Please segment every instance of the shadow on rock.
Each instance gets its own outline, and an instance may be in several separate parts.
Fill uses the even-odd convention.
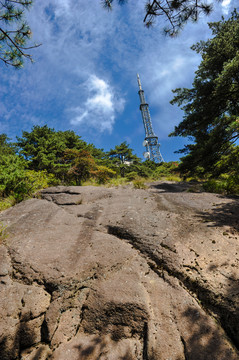
[[[194,308],[189,307],[184,313],[183,316],[188,320],[186,321],[190,324],[190,328],[186,336],[182,337],[181,335],[181,340],[183,344],[184,350],[185,360],[210,360],[214,359],[227,360],[236,360],[235,354],[232,350],[225,347],[225,343],[223,335],[218,329],[213,331],[206,316],[201,316],[198,311]]]
[[[157,183],[149,184],[150,188],[153,189],[159,190],[159,192],[168,193],[173,193],[184,192],[188,190],[191,187],[189,183],[182,182],[174,183],[164,182],[162,183]]]
[[[9,340],[7,336],[5,336],[0,339],[0,359],[5,360],[10,360],[16,358],[14,357],[16,353],[15,346],[15,342],[9,346]]]
[[[93,358],[97,359],[104,355],[106,355],[110,349],[114,352],[114,346],[117,347],[117,341],[113,342],[109,338],[105,337],[101,337],[97,335],[92,338],[87,344],[84,344],[83,341],[79,345],[75,346],[79,353],[79,360],[89,360]],[[117,356],[117,360],[134,360],[132,355],[129,349],[125,349],[127,350],[123,351],[123,355],[119,355]],[[109,347],[110,344],[110,348]]]
[[[238,196],[233,198],[228,198],[232,200],[229,203],[219,204],[214,207],[211,211],[207,212],[202,212],[200,213],[200,217],[204,219],[205,222],[209,222],[208,226],[214,227],[218,227],[227,226],[231,227],[231,230],[239,232],[239,200]]]
[[[32,330],[32,329],[28,324],[25,318],[23,318],[19,325],[12,329],[12,333],[7,335],[2,338],[0,336],[0,360],[14,360],[19,359],[19,354],[25,349],[33,345],[37,341],[36,336]],[[32,360],[38,360],[38,357],[37,357]]]
[[[239,304],[238,300],[239,296],[239,280],[237,276],[236,278],[236,275],[232,273],[229,278],[227,284],[227,291],[226,298],[228,299],[228,303],[229,303],[226,308],[226,311],[222,314],[221,319],[222,325],[225,330],[238,350],[239,352]],[[230,309],[230,311],[227,310]]]
[[[99,336],[95,336],[90,342],[89,344],[80,344],[74,347],[79,351],[79,359],[86,360],[90,358],[96,351],[100,351],[101,354],[106,346],[106,342],[102,340]]]
[[[32,359],[33,360],[41,360],[42,359],[42,355],[44,352],[44,348],[39,348],[36,353]]]
[[[147,321],[148,315],[146,310],[138,304],[130,303],[120,304],[116,304],[112,302],[105,302],[103,297],[92,294],[88,297],[89,305],[84,310],[81,323],[82,327],[80,336],[74,347],[79,352],[79,360],[100,359],[104,357],[117,360],[133,360],[136,358],[146,358],[142,355],[148,353],[147,344],[148,332]],[[135,357],[136,352],[137,356]]]

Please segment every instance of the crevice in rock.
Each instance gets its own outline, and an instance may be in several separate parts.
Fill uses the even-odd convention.
[[[45,291],[51,295],[52,297],[53,293],[53,292],[57,291],[59,287],[59,284],[43,280],[43,283]]]
[[[146,322],[144,323],[143,334],[143,360],[149,360],[148,355],[148,323]]]
[[[127,240],[133,247],[135,249],[140,253],[140,256],[144,257],[144,258],[151,269],[153,271],[159,276],[165,280],[164,271],[166,271],[170,276],[172,272],[165,261],[162,254],[161,255],[160,253],[161,257],[160,259],[156,254],[151,251],[151,249],[146,248],[144,249],[142,244],[141,239],[140,239],[132,234],[127,230],[118,226],[113,226],[109,225],[107,228],[109,234],[113,235],[122,240]]]
[[[36,270],[29,264],[28,263],[22,264],[21,261],[17,261],[14,257],[14,252],[11,248],[11,250],[7,247],[6,246],[9,257],[11,264],[12,271],[8,274],[13,282],[17,282],[26,285],[31,285],[35,282],[39,285],[43,286],[43,282],[40,279],[41,273]],[[30,270],[31,276],[27,276],[26,273],[26,269]]]
[[[147,262],[150,268],[159,276],[165,280],[164,273],[165,272],[170,276],[177,278],[181,283],[186,291],[192,296],[194,295],[204,310],[206,312],[211,316],[217,319],[234,347],[239,351],[238,322],[239,313],[238,309],[230,310],[228,300],[222,297],[216,298],[214,293],[209,289],[205,287],[202,281],[193,279],[178,270],[172,266],[168,265],[166,261],[163,257],[159,258],[154,249],[144,246],[142,239],[137,237],[128,230],[119,226],[107,225],[108,233],[122,240],[125,240],[133,246]]]
[[[27,323],[28,321],[35,320],[45,315],[46,311],[43,312],[36,316],[32,316],[32,315],[30,312],[29,315],[25,315],[23,316],[25,317],[21,318],[21,311],[19,314],[19,323]]]
[[[186,345],[186,343],[183,337],[181,336],[180,338],[183,346],[184,356],[185,360],[189,360],[189,357]]]
[[[73,201],[67,201],[63,203],[60,203],[56,200],[58,199],[51,198],[51,200],[50,200],[46,198],[43,199],[53,203],[58,206],[62,208],[66,207],[67,206],[72,206],[81,205],[82,203],[80,200],[79,202]]]
[[[48,326],[46,321],[44,318],[41,328],[41,342],[46,344],[50,344],[50,340]]]
[[[197,272],[198,274],[199,272],[199,271],[195,266],[183,264],[182,266],[186,268]]]
[[[55,201],[53,201],[54,203],[64,209],[64,207],[71,206],[76,206],[81,205],[81,202],[78,203],[74,202],[65,202],[64,204],[60,204]]]
[[[75,192],[71,190],[65,189],[66,190],[62,190],[53,192],[49,192],[45,190],[41,191],[41,195],[58,195],[62,194],[77,195],[81,195],[81,193],[79,192]]]
[[[37,285],[41,287],[50,295],[52,300],[53,293],[61,293],[66,290],[68,291],[72,291],[76,292],[80,290],[89,287],[84,283],[97,278],[97,274],[95,273],[90,277],[80,282],[76,281],[75,282],[71,280],[70,283],[63,284],[53,280],[46,280],[43,274],[42,274],[30,265],[25,262],[24,269],[23,269],[20,268],[23,267],[22,262],[17,261],[10,256],[11,260],[12,270],[10,277],[12,281],[17,282],[21,284],[28,285]],[[26,275],[24,270],[25,268],[31,270],[31,275],[30,277]]]
[[[176,249],[172,249],[171,247],[166,244],[162,242],[161,241],[160,246],[174,253],[177,253]]]
[[[19,262],[17,262],[11,258],[12,267],[13,271],[10,275],[10,277],[14,283],[15,282],[26,285],[31,286],[37,285],[38,286],[42,287],[50,296],[50,303],[52,300],[52,293],[58,289],[58,284],[51,282],[45,280],[43,275],[41,274],[30,266],[29,267],[34,275],[38,274],[38,276],[34,277],[33,275],[32,278],[27,277],[23,270],[19,269],[21,268],[19,267],[23,265]]]
[[[12,280],[12,281],[20,283],[26,285],[32,285],[35,280],[36,282],[36,279],[32,279],[27,277],[23,270],[21,270],[19,264],[21,265],[19,262],[18,266],[13,260],[12,263],[12,272],[13,273],[9,274]]]

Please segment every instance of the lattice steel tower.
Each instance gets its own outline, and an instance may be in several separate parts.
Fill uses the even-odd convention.
[[[142,118],[145,130],[145,139],[143,143],[143,147],[144,145],[146,149],[146,152],[144,152],[144,157],[151,160],[159,163],[164,161],[159,148],[161,146],[158,142],[158,138],[154,133],[152,126],[152,124],[149,111],[149,107],[145,100],[144,92],[142,89],[140,79],[138,74],[137,73],[137,77],[139,89],[138,93],[140,98],[140,108],[142,116]]]

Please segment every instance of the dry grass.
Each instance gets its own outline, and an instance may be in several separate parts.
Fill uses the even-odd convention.
[[[0,244],[6,239],[8,235],[7,234],[7,226],[2,223],[0,223]]]
[[[10,196],[6,198],[0,198],[0,211],[6,210],[7,209],[16,204],[16,199],[12,196]]]

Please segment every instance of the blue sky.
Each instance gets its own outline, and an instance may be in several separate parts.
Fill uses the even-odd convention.
[[[236,5],[237,1],[224,0],[221,4],[215,4],[215,10],[210,17],[202,17],[197,24],[188,23],[177,38],[165,37],[162,31],[164,24],[159,19],[153,28],[147,29],[143,24],[145,0],[129,0],[125,6],[114,5],[113,11],[109,12],[102,8],[101,0],[62,0],[36,1],[27,14],[27,18],[33,32],[33,41],[43,45],[31,52],[35,61],[34,65],[26,61],[23,69],[19,70],[0,64],[1,77],[0,90],[0,133],[5,133],[15,141],[15,136],[21,136],[23,130],[30,131],[34,125],[47,125],[58,130],[73,130],[86,141],[107,151],[124,141],[128,142],[138,156],[142,158],[144,131],[139,106],[138,88],[136,76],[139,72],[147,103],[148,102],[154,130],[161,144],[161,152],[165,161],[177,160],[180,156],[173,152],[183,147],[187,140],[183,138],[169,138],[168,135],[181,120],[184,112],[169,103],[173,96],[171,90],[180,87],[190,87],[196,70],[200,62],[200,56],[191,50],[190,46],[197,42],[212,37],[206,22],[219,20],[223,14],[227,18]]]

